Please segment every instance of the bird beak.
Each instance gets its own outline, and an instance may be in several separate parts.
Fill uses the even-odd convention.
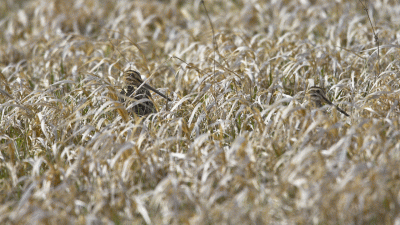
[[[325,101],[330,105],[333,105],[333,103],[327,99],[324,95],[321,95],[321,96],[324,100]]]
[[[149,85],[145,83],[142,83],[141,86],[143,86],[143,87],[156,93],[166,99],[170,101],[171,101],[173,100],[169,98],[154,88]]]

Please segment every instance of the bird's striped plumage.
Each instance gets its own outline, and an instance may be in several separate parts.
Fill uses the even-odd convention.
[[[139,72],[132,70],[128,70],[124,72],[124,79],[125,85],[120,93],[121,95],[120,102],[126,102],[126,107],[130,104],[136,104],[129,110],[139,116],[143,116],[152,113],[156,113],[157,111],[152,100],[151,94],[149,90],[151,90],[155,92],[170,101],[172,100],[149,85],[144,83]]]
[[[309,88],[308,93],[309,97],[309,101],[316,107],[322,107],[323,104],[322,103],[324,102],[335,107],[338,111],[347,116],[350,116],[346,112],[335,105],[330,101],[329,101],[325,95],[325,90],[317,86],[313,86]]]

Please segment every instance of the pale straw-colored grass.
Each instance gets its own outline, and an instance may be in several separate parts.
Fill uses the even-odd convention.
[[[0,224],[391,224],[400,222],[400,110],[399,106],[400,70],[399,58],[400,46],[400,4],[396,1],[370,1],[367,6],[380,40],[379,58],[368,18],[359,1],[205,1],[214,28],[217,51],[213,50],[211,27],[201,1],[89,1],[33,0],[29,1],[9,1],[0,8],[0,117]],[[159,112],[143,118],[132,116],[117,99],[122,86],[122,71],[130,67],[137,68],[149,84],[174,99],[171,103],[152,93]],[[310,108],[305,97],[306,88],[314,85],[323,86],[329,99],[351,115],[347,118],[332,107]]]

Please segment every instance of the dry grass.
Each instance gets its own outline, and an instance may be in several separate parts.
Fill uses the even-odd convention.
[[[399,46],[400,36],[400,6],[397,1],[371,1],[367,6],[380,39],[380,74],[377,73],[378,57],[371,26],[359,1],[288,0],[284,1],[207,1],[206,5],[214,27],[217,47],[215,75],[212,34],[207,17],[200,1],[76,1],[72,4],[59,0],[6,1],[0,8],[0,110],[1,114],[0,135],[0,224],[319,224],[391,224],[400,222],[400,118],[399,114],[400,80]],[[121,73],[128,66],[135,66],[149,80],[149,84],[175,99],[167,105],[162,97],[152,94],[160,112],[144,118],[130,116],[117,99],[122,84]],[[329,98],[350,114],[349,119],[331,107],[312,109],[306,105],[305,90],[314,84],[325,87]]]

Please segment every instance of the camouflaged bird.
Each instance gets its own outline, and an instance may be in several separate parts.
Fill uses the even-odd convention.
[[[144,116],[151,113],[156,113],[157,111],[155,107],[149,90],[153,91],[171,102],[172,100],[152,87],[145,83],[144,84],[139,72],[132,70],[128,70],[124,72],[124,78],[125,85],[120,93],[122,97],[120,99],[121,103],[126,101],[126,106],[131,104],[135,105],[129,110],[139,116]],[[127,96],[127,98],[122,96]]]
[[[329,101],[325,95],[325,93],[324,89],[321,88],[316,86],[311,86],[313,87],[310,87],[307,93],[308,93],[310,102],[314,104],[314,107],[322,107],[323,105],[322,103],[324,102],[330,105],[335,107],[338,111],[347,116],[350,116],[346,112],[335,105],[330,101]]]

